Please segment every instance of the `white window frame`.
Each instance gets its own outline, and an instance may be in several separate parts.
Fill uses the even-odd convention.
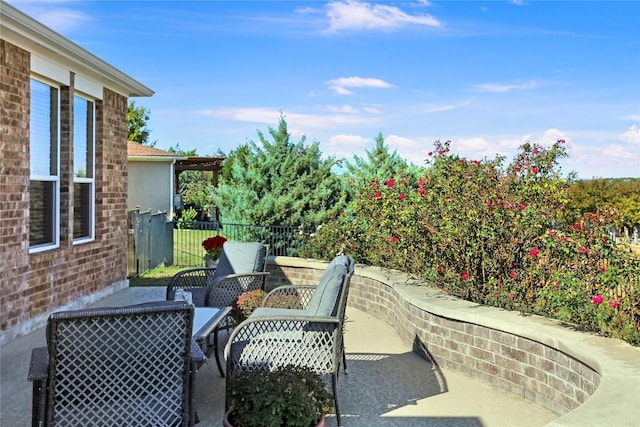
[[[37,76],[32,75],[29,82],[34,81],[48,86],[57,90],[57,98],[55,107],[56,125],[56,131],[54,137],[56,161],[55,168],[56,175],[46,175],[32,174],[32,164],[30,159],[30,182],[34,181],[43,182],[54,182],[54,199],[52,205],[53,209],[51,222],[53,234],[53,241],[32,246],[30,241],[29,253],[35,253],[58,248],[60,245],[60,122],[60,103],[61,89],[59,85],[55,83]],[[30,157],[33,158],[34,154],[31,149],[31,138],[29,142],[30,152]]]
[[[73,244],[79,244],[95,240],[95,151],[96,131],[96,99],[77,92],[73,96],[74,124],[73,140],[72,144],[74,153],[73,160],[74,165],[72,174],[73,176],[74,198],[73,206],[75,210],[75,184],[90,184],[89,205],[89,222],[88,226],[90,234],[73,239]],[[91,122],[86,125],[91,125],[91,136],[89,141],[84,141],[87,145],[89,158],[87,159],[91,166],[90,176],[82,177],[77,177],[76,174],[75,162],[76,158],[75,153],[76,142],[77,138],[84,138],[78,134],[75,121],[76,102],[76,98],[80,98],[90,103],[92,107]],[[75,215],[72,215],[72,235],[75,235]]]

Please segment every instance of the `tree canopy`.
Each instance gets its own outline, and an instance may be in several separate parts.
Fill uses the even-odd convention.
[[[342,211],[346,204],[346,193],[339,178],[331,171],[337,161],[332,157],[322,159],[318,141],[307,146],[305,136],[297,143],[291,142],[285,119],[281,117],[278,129],[268,128],[272,141],[267,140],[262,133],[258,132],[259,144],[252,141],[234,151],[228,158],[218,188],[213,188],[212,200],[219,209],[222,222],[231,223],[283,225],[318,225]]]
[[[635,178],[621,179],[613,179],[597,178],[599,179],[576,181],[570,185],[570,197],[566,207],[570,215],[577,217],[587,213],[610,211],[618,218],[615,225],[619,227],[634,227],[640,225],[640,179]]]
[[[156,142],[149,142],[150,131],[147,126],[147,123],[149,119],[150,110],[143,107],[136,107],[135,101],[131,100],[128,105],[127,117],[128,125],[128,140],[142,144],[151,146],[155,146]]]

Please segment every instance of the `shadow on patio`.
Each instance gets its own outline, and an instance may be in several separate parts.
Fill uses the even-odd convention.
[[[495,389],[455,372],[443,371],[411,350],[411,343],[402,342],[389,325],[358,310],[348,308],[345,340],[347,353],[348,375],[339,374],[339,399],[345,427],[358,426],[432,426],[455,427],[506,426],[541,426],[557,417],[553,413],[508,393]],[[26,380],[32,348],[45,345],[44,332],[42,328],[0,347],[1,374],[0,395],[0,426],[26,426],[31,424],[31,384]],[[196,392],[196,407],[201,421],[199,427],[221,426],[224,406],[224,380],[219,375],[215,362],[211,360],[201,368],[197,375]],[[102,300],[93,306],[117,306],[164,299],[164,287],[133,287],[121,291]],[[336,426],[335,417],[328,416],[326,426]]]

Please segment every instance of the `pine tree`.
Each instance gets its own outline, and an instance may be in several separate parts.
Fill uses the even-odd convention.
[[[217,188],[213,190],[212,199],[220,211],[222,223],[274,225],[318,225],[344,209],[346,202],[345,193],[338,178],[331,169],[337,164],[333,156],[322,160],[318,141],[306,146],[306,138],[302,137],[298,143],[291,143],[285,119],[281,117],[278,129],[268,128],[273,141],[268,141],[260,131],[258,134],[260,144],[250,141],[231,157],[228,174],[224,174]]]
[[[346,167],[349,173],[347,178],[355,184],[351,188],[361,188],[373,182],[383,184],[393,177],[404,174],[419,178],[424,169],[408,164],[396,151],[390,152],[388,147],[384,142],[384,138],[380,132],[376,137],[376,144],[373,150],[366,150],[366,159],[354,155],[353,163],[347,162]]]

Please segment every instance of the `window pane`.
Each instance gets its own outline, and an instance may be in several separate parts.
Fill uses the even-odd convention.
[[[44,83],[31,79],[30,90],[31,88],[30,115],[30,139],[31,175],[46,176],[57,176],[57,165],[58,161],[57,157],[58,111],[58,90]]]
[[[92,183],[74,183],[74,207],[73,214],[74,218],[73,227],[73,235],[74,239],[86,237],[91,237],[91,221]]]
[[[31,181],[30,186],[30,246],[56,243],[54,234],[55,226],[55,216],[52,208],[56,206],[55,199],[55,182],[47,181]]]
[[[84,178],[93,177],[93,137],[94,121],[93,117],[94,107],[94,103],[83,98],[76,96],[74,98],[74,176]]]

